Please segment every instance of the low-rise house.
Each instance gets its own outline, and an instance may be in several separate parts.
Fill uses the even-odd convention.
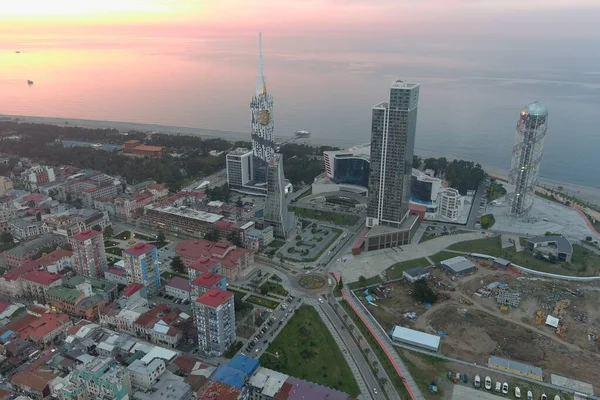
[[[173,277],[165,286],[165,293],[179,299],[186,300],[190,300],[190,284],[189,280],[177,277]]]
[[[23,240],[38,236],[39,236],[50,231],[47,225],[42,221],[38,221],[36,217],[30,217],[26,218],[20,218],[14,219],[8,222],[8,229],[16,239]]]
[[[51,273],[45,270],[35,270],[26,274],[21,277],[23,288],[23,295],[28,298],[32,299],[42,304],[46,304],[46,292],[52,287],[60,286],[62,283],[62,275]]]
[[[36,238],[28,242],[23,243],[11,249],[4,252],[6,264],[11,267],[20,267],[26,262],[32,259],[40,250],[53,246],[58,247],[67,243],[67,239],[63,236],[55,235],[47,233],[38,238]]]
[[[73,252],[69,250],[57,249],[37,259],[28,261],[25,265],[34,265],[37,267],[42,267],[49,272],[54,273],[60,273],[67,268],[72,269],[74,265],[73,264]]]
[[[104,271],[104,279],[114,283],[126,285],[128,284],[128,281],[125,269],[121,268],[114,268],[114,267],[108,269]]]
[[[159,345],[174,348],[183,339],[183,331],[184,325],[191,322],[191,316],[184,313],[177,308],[171,308],[165,304],[159,304],[156,307],[145,313],[135,322],[135,327],[137,336],[143,339]]]
[[[36,400],[50,399],[50,389],[49,385],[51,381],[57,377],[57,375],[51,372],[39,370],[32,371],[24,371],[16,373],[11,379],[11,385]]]

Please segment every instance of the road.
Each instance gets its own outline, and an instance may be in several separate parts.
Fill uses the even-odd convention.
[[[399,374],[404,380],[405,385],[410,392],[412,392],[411,398],[417,400],[426,400],[403,361],[395,350],[391,340],[372,315],[365,310],[363,305],[352,293],[346,285],[344,288],[345,297],[352,307],[366,324],[376,339],[397,369],[399,370]]]
[[[369,400],[373,400],[379,398],[384,398],[378,381],[372,372],[356,343],[337,316],[331,307],[325,303],[321,304],[317,299],[312,298],[305,301],[308,304],[312,305],[316,310],[333,337],[349,367],[359,387],[362,399]]]
[[[475,229],[475,222],[480,216],[482,214],[480,210],[480,206],[482,199],[483,195],[487,193],[487,184],[485,179],[479,186],[473,199],[473,201],[469,216],[465,225],[465,228],[470,229]]]

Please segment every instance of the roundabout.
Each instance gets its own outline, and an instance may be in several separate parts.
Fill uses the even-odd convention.
[[[307,274],[302,276],[298,279],[298,283],[301,288],[311,290],[316,290],[321,289],[326,286],[327,281],[326,277],[322,275],[316,274]]]

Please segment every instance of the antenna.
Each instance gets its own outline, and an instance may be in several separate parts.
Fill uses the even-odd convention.
[[[256,88],[256,94],[264,94],[267,92],[266,85],[266,80],[264,74],[264,68],[262,50],[262,33],[259,32],[259,45],[258,68],[258,72]]]

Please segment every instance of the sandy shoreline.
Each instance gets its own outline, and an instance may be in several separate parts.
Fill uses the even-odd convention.
[[[125,132],[132,130],[147,132],[155,131],[166,134],[172,134],[195,135],[210,138],[219,138],[231,141],[249,140],[249,133],[214,130],[154,124],[133,123],[116,121],[104,121],[77,119],[10,115],[9,115],[0,114],[0,120],[18,118],[20,122],[26,122],[47,124],[63,126],[76,126],[95,129],[110,128]],[[596,204],[600,204],[600,189],[566,182],[560,182],[540,177],[539,186],[555,189],[562,185],[562,192]],[[344,148],[363,143],[367,141],[351,141],[327,139],[311,137],[298,142],[316,145],[328,145]],[[499,167],[483,164],[484,169],[488,172],[504,176],[508,175],[508,171]],[[444,156],[443,151],[438,152],[427,152],[422,157]],[[277,136],[277,140],[283,142],[292,138],[289,136]],[[456,157],[447,157],[451,160]],[[418,150],[414,152],[420,154]]]

